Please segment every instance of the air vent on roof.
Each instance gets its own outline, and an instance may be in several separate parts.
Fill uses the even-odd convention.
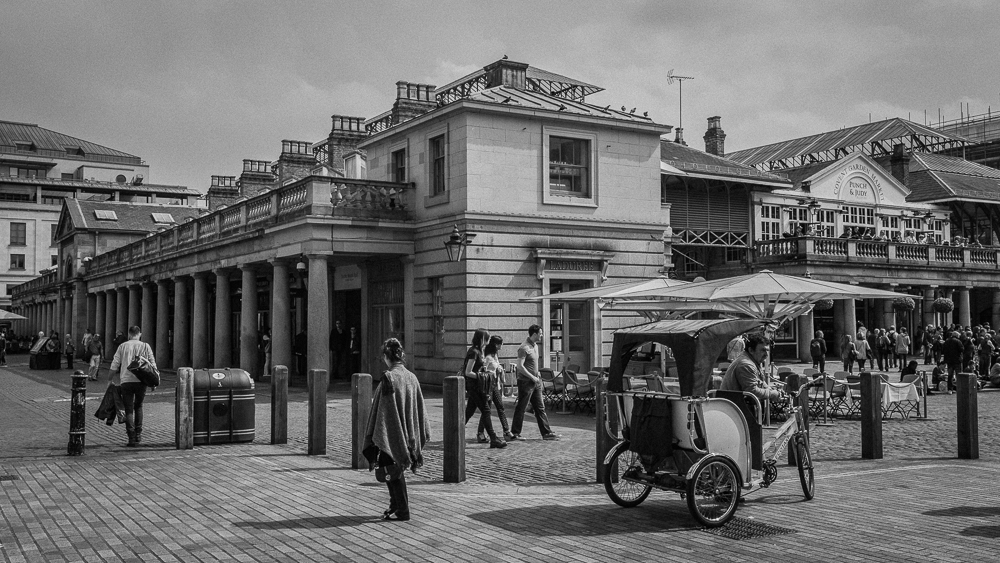
[[[175,223],[175,221],[171,214],[167,213],[152,213],[152,217],[154,222],[158,224],[171,224]]]
[[[117,221],[118,219],[115,211],[111,210],[95,210],[94,212],[97,219],[100,220],[104,220]]]

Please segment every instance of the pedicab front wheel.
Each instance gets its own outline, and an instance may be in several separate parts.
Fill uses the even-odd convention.
[[[623,442],[616,446],[610,462],[605,464],[603,479],[605,488],[608,495],[614,502],[620,506],[627,508],[638,506],[647,498],[652,489],[652,485],[645,485],[623,478],[629,472],[635,473],[642,470],[638,454],[629,450],[629,442]]]
[[[731,519],[735,512],[741,488],[738,476],[738,470],[728,458],[709,456],[699,461],[687,483],[686,497],[690,513],[698,522],[707,527],[715,527],[722,526]]]

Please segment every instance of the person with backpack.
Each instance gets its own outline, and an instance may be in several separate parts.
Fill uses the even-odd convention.
[[[979,375],[984,379],[988,378],[992,363],[992,358],[995,350],[992,341],[985,332],[981,333],[978,345],[978,362]]]
[[[821,373],[825,373],[825,358],[827,351],[824,335],[822,331],[816,331],[813,339],[810,343],[810,352],[813,364],[813,368],[818,369]]]

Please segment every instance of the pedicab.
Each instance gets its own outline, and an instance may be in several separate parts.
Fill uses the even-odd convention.
[[[635,507],[642,503],[654,488],[679,493],[687,502],[690,513],[702,526],[719,527],[732,518],[741,494],[767,487],[777,479],[777,456],[791,440],[793,454],[806,501],[814,497],[814,479],[808,436],[801,408],[792,400],[788,418],[767,443],[762,443],[761,402],[751,393],[708,391],[715,362],[729,341],[737,335],[761,329],[772,321],[765,319],[719,319],[711,320],[668,320],[617,330],[614,337],[607,387],[607,402],[616,406],[617,416],[605,417],[608,434],[621,438],[604,459],[604,485],[611,500],[623,507]],[[649,341],[669,347],[676,362],[680,394],[644,389],[632,389],[625,371],[634,352]],[[787,390],[793,399],[814,382]]]

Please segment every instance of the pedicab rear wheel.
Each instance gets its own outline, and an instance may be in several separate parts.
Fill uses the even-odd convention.
[[[795,453],[795,459],[799,474],[803,492],[806,500],[812,500],[814,497],[814,474],[813,467],[807,441],[804,435],[800,434],[795,437],[794,451]]]
[[[729,459],[721,457],[706,457],[698,462],[691,478],[687,479],[687,489],[686,494],[689,511],[698,522],[707,527],[715,527],[722,526],[731,519],[736,510],[741,488],[737,468]]]
[[[638,506],[647,498],[652,489],[652,485],[645,485],[624,479],[624,475],[628,472],[642,469],[638,454],[629,450],[629,442],[623,442],[618,445],[610,463],[605,464],[603,479],[605,488],[608,495],[614,502],[620,506],[627,508]]]

